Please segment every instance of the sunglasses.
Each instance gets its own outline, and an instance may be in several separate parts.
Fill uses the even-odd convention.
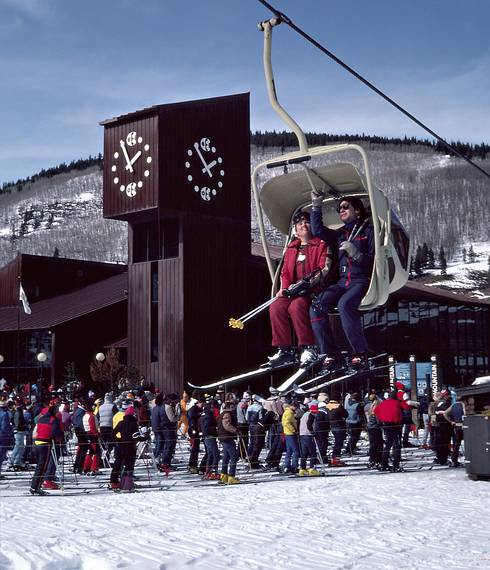
[[[349,210],[352,206],[350,205],[352,204],[346,203],[339,205],[338,210],[338,212],[345,211]]]

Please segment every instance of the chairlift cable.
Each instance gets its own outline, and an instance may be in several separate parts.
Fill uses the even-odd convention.
[[[429,133],[436,139],[455,154],[466,161],[477,169],[490,179],[490,173],[485,170],[459,151],[453,146],[410,113],[388,96],[330,51],[292,22],[290,18],[280,11],[264,0],[257,0],[263,5],[272,12],[283,22],[333,60],[393,106],[418,125]]]

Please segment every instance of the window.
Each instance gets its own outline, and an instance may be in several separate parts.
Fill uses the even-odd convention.
[[[150,222],[135,224],[133,227],[133,249],[132,262],[135,263],[178,257],[179,253],[180,231],[179,218],[166,218],[159,221],[157,220]]]

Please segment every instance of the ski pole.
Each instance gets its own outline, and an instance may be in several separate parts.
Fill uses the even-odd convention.
[[[229,318],[229,327],[241,330],[244,328],[244,323],[258,315],[258,314],[264,310],[275,301],[276,297],[272,297],[274,298],[268,300],[254,309],[245,314],[237,319],[233,318]]]

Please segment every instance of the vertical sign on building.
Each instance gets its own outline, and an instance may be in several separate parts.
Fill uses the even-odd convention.
[[[395,360],[394,358],[391,354],[389,357],[388,355],[389,369],[389,373],[390,387],[393,391],[394,388],[396,375],[395,370]]]
[[[435,394],[440,391],[439,379],[438,370],[437,355],[431,355],[430,359],[431,361],[431,382],[432,396],[435,400]]]

